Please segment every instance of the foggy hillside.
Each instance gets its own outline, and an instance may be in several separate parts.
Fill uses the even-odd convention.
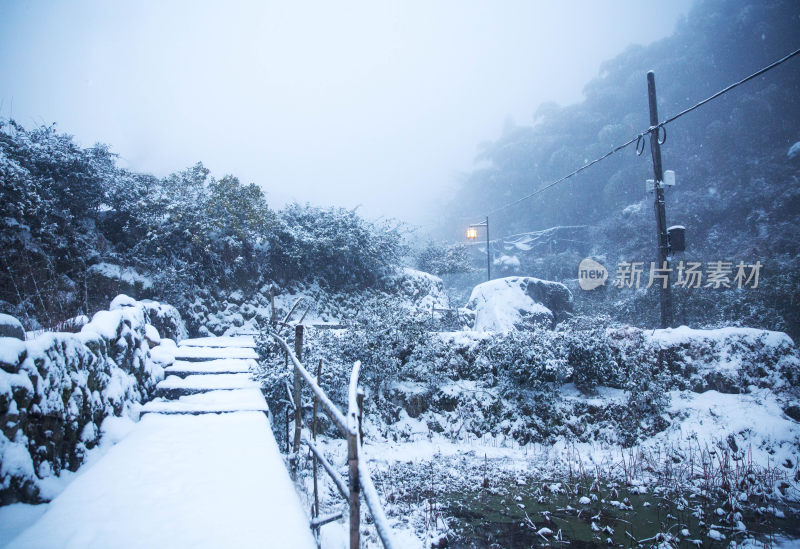
[[[800,248],[800,192],[796,183],[800,155],[788,151],[800,138],[800,66],[791,61],[669,124],[662,154],[664,169],[676,171],[677,185],[666,190],[667,225],[686,225],[687,251],[675,260],[763,263],[761,287],[748,292],[718,291],[711,295],[701,290],[680,297],[675,317],[682,323],[707,324],[736,322],[800,334],[800,320],[793,305],[800,282],[798,255]],[[733,2],[711,1],[698,3],[670,37],[646,47],[634,46],[604,64],[600,74],[585,86],[585,101],[565,107],[549,104],[539,106],[532,124],[507,127],[499,138],[486,144],[478,158],[480,166],[467,175],[454,198],[442,209],[444,234],[462,240],[465,224],[483,221],[483,216],[540,188],[634,137],[649,127],[646,72],[654,69],[660,121],[675,114],[796,49],[799,8],[791,1],[755,3],[738,0]],[[653,177],[649,147],[637,158],[634,144],[538,196],[495,212],[490,218],[493,239],[560,226],[589,226],[568,238],[582,241],[571,246],[564,240],[546,253],[519,252],[520,272],[540,277],[576,278],[578,262],[589,253],[601,259],[612,275],[618,261],[655,261],[656,233],[651,194],[645,193],[645,180]],[[587,310],[608,312],[619,319],[634,314],[638,321],[654,325],[653,303],[635,303],[648,298],[636,295],[615,304],[602,291],[593,293]]]

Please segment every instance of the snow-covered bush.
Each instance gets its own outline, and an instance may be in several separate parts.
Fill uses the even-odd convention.
[[[360,288],[376,284],[383,276],[392,272],[400,262],[404,249],[399,228],[388,223],[372,223],[359,216],[356,211],[339,208],[324,209],[308,205],[290,204],[281,211],[276,229],[276,243],[270,251],[271,270],[281,282],[296,280],[312,281],[316,279],[335,288]]]
[[[464,244],[453,244],[449,245],[437,244],[430,242],[416,255],[416,266],[422,271],[438,275],[464,272],[468,272],[473,270],[470,259],[469,252]]]
[[[601,329],[596,329],[588,331],[570,332],[566,336],[566,359],[572,373],[572,380],[581,391],[588,393],[593,393],[598,384],[618,388],[623,374],[619,370],[619,366],[614,359],[612,350],[608,342],[605,330]]]
[[[98,312],[78,333],[44,333],[29,341],[0,337],[0,504],[18,501],[37,502],[48,495],[40,493],[40,481],[65,470],[76,470],[83,460],[86,451],[98,443],[102,421],[109,416],[137,416],[138,404],[152,396],[157,382],[163,378],[163,368],[149,357],[150,343],[163,337],[178,337],[184,331],[174,308],[154,302],[142,303],[120,295],[112,303],[111,310]],[[164,330],[160,336],[152,325],[161,325]]]
[[[506,385],[534,391],[552,394],[568,379],[571,373],[564,347],[564,334],[544,330],[523,332],[511,332],[492,339],[486,350],[486,356],[497,373],[500,382]]]

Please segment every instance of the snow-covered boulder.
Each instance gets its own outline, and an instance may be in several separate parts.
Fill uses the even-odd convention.
[[[90,309],[97,309],[105,307],[113,297],[121,294],[133,296],[140,299],[147,297],[153,286],[152,280],[148,277],[141,274],[131,267],[125,267],[110,263],[98,263],[89,267],[86,272],[89,304]]]
[[[156,329],[161,338],[167,338],[179,342],[188,337],[188,332],[184,322],[178,310],[171,305],[150,300],[144,300],[136,302],[138,306],[142,308],[146,322]]]
[[[109,306],[109,310],[113,311],[119,309],[126,307],[135,307],[137,303],[136,300],[124,294],[119,294],[112,300]]]
[[[25,331],[20,321],[14,317],[10,315],[0,313],[0,337],[10,337],[22,340],[25,340]]]
[[[572,312],[573,296],[567,287],[560,283],[529,277],[509,277],[493,280],[480,284],[474,288],[466,307],[474,312],[475,318],[473,329],[479,331],[491,331],[506,332],[512,330],[534,329],[538,327],[549,328],[567,312]]]

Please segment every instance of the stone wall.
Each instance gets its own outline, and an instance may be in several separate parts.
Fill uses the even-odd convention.
[[[150,349],[156,342],[185,338],[186,331],[176,308],[155,302],[138,302],[122,294],[113,300],[109,310],[99,312],[77,333],[44,333],[26,341],[10,337],[0,337],[0,505],[19,501],[34,503],[44,500],[40,488],[41,481],[67,470],[74,471],[82,464],[86,451],[99,443],[102,421],[109,416],[138,418],[138,405],[152,397],[157,383],[164,377],[162,362],[151,357]]]

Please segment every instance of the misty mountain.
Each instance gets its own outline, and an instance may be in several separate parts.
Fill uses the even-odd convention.
[[[654,178],[648,142],[641,157],[635,154],[635,143],[574,177],[530,199],[496,210],[558,179],[649,128],[646,72],[654,70],[660,120],[666,119],[791,52],[799,46],[797,30],[800,7],[792,1],[762,2],[711,0],[697,3],[671,36],[646,47],[632,46],[603,65],[599,75],[584,87],[585,101],[570,106],[540,105],[530,125],[507,125],[501,136],[483,146],[475,164],[444,211],[443,233],[460,240],[464,226],[490,216],[494,256],[516,254],[521,266],[504,272],[560,279],[576,278],[578,262],[589,254],[602,260],[612,276],[619,261],[655,261],[656,233],[652,194],[645,192],[645,180]],[[800,320],[793,306],[799,285],[800,199],[797,175],[800,157],[792,147],[800,138],[800,62],[795,58],[667,125],[662,155],[665,170],[675,170],[678,185],[666,189],[667,225],[686,225],[687,250],[673,260],[763,263],[759,289],[678,291],[675,318],[678,323],[709,325],[732,322],[787,330],[797,337]],[[623,292],[609,287],[575,297],[579,310],[654,325],[658,319],[656,292]],[[586,227],[573,245],[562,239],[555,248],[528,250],[507,245],[512,236],[561,226]]]

